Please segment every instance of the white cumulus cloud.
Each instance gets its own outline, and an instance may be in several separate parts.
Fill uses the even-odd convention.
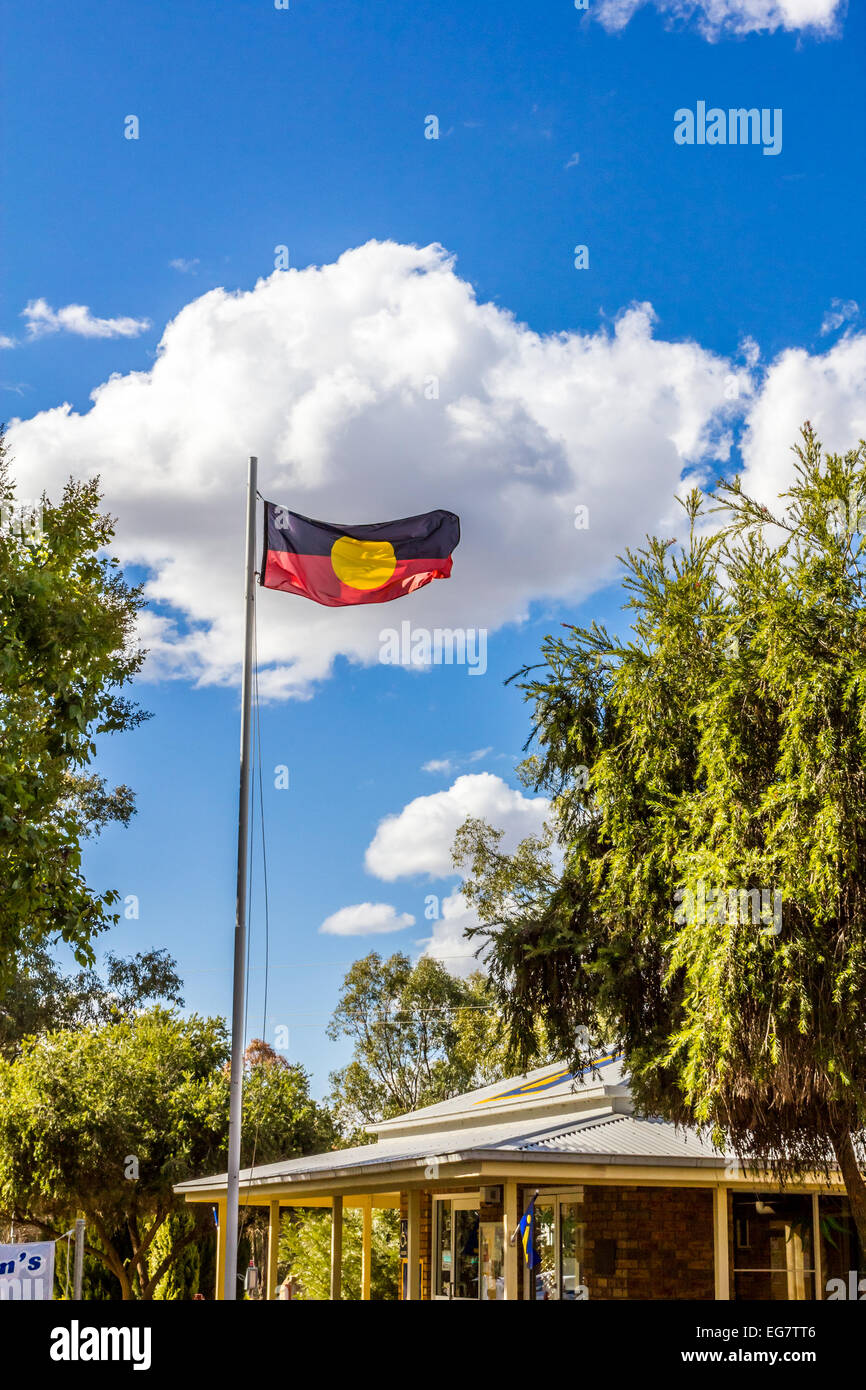
[[[138,336],[150,327],[149,320],[129,317],[99,318],[92,315],[88,305],[70,304],[55,310],[42,298],[28,302],[20,316],[25,319],[29,335],[33,338],[63,331],[80,337],[101,339]]]
[[[489,773],[462,775],[446,790],[415,798],[398,813],[382,819],[366,852],[365,865],[368,871],[385,882],[422,873],[432,878],[452,875],[455,871],[451,861],[451,852],[457,828],[470,816],[480,818],[505,832],[501,848],[508,854],[525,836],[541,833],[550,803],[545,797],[527,797],[510,787],[499,777]]]
[[[592,11],[608,30],[617,31],[625,27],[637,11],[647,5],[652,5],[670,21],[696,21],[702,33],[708,38],[714,40],[725,34],[742,34],[760,31],[811,31],[820,37],[836,34],[847,7],[847,0],[593,0]]]
[[[152,652],[150,674],[219,684],[237,680],[242,642],[241,586],[247,454],[259,455],[259,489],[271,499],[313,517],[344,523],[385,521],[440,507],[460,513],[463,531],[451,580],[433,583],[400,606],[399,614],[426,628],[486,628],[491,648],[498,627],[526,618],[534,601],[583,599],[616,575],[615,555],[667,521],[685,466],[698,465],[713,477],[729,455],[729,428],[749,397],[750,374],[692,341],[670,342],[656,336],[652,306],[635,305],[595,332],[538,335],[498,306],[480,304],[443,249],[371,242],[324,266],[274,273],[247,292],[210,291],[189,303],[166,327],[152,369],[114,376],[93,391],[91,409],[79,414],[66,403],[12,424],[10,439],[22,492],[57,494],[66,476],[100,474],[109,510],[118,517],[117,554],[149,571],[143,638]],[[330,610],[280,593],[260,592],[258,633],[262,696],[306,695],[340,655],[361,664],[379,660],[381,630],[398,616],[375,605]],[[576,529],[576,507],[587,508],[589,525]]]
[[[327,918],[318,929],[321,933],[345,937],[396,932],[413,925],[415,921],[414,915],[407,913],[398,914],[391,904],[365,902],[342,908]]]
[[[484,946],[481,938],[468,938],[465,934],[468,928],[479,925],[479,920],[474,910],[466,901],[459,887],[441,901],[439,918],[432,923],[432,935],[424,941],[424,954],[440,962],[453,975],[464,978],[475,971],[484,969]],[[480,946],[480,953],[475,955]]]
[[[843,453],[866,437],[866,334],[844,336],[824,354],[812,355],[801,349],[784,350],[769,367],[760,395],[752,402],[742,443],[744,488],[770,507],[778,506],[778,495],[790,486],[794,478],[792,447],[805,417],[810,419],[827,451]]]

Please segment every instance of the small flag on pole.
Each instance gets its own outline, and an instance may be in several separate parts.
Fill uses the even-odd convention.
[[[534,1269],[540,1262],[535,1239],[535,1210],[536,1192],[518,1224],[518,1230],[526,1264],[530,1270]]]
[[[460,540],[460,519],[450,511],[437,510],[392,522],[360,525],[339,525],[312,520],[271,502],[264,502],[264,548],[260,576],[261,586],[303,596],[329,607],[384,602],[401,597],[436,580],[450,577],[453,552]]]

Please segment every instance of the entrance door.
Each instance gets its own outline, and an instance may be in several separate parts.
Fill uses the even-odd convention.
[[[565,1192],[540,1194],[535,1203],[535,1244],[539,1261],[532,1272],[526,1269],[525,1297],[538,1301],[582,1300],[587,1296],[582,1281],[584,1265],[584,1237],[585,1227],[582,1202],[582,1189]]]
[[[460,1300],[479,1299],[479,1267],[480,1209],[476,1198],[464,1198],[452,1200],[453,1244],[453,1285],[452,1298]]]
[[[489,1300],[504,1297],[504,1252],[502,1222],[481,1222],[480,1200],[477,1194],[461,1195],[434,1198],[434,1299]]]

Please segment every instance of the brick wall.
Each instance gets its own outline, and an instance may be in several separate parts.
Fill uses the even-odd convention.
[[[591,1299],[714,1299],[713,1201],[711,1191],[656,1188],[588,1187],[584,1187],[585,1247],[585,1279]],[[602,1241],[616,1241],[613,1275],[603,1276],[596,1269],[596,1251],[602,1256]]]

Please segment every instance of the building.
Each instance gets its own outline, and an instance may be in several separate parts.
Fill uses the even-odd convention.
[[[281,1210],[294,1206],[332,1208],[331,1297],[340,1298],[342,1214],[347,1207],[364,1212],[363,1296],[369,1298],[371,1215],[377,1206],[401,1209],[403,1298],[428,1300],[761,1299],[803,1300],[866,1296],[866,1274],[840,1179],[816,1177],[782,1189],[769,1175],[744,1171],[733,1156],[718,1151],[698,1132],[678,1130],[666,1121],[636,1116],[619,1058],[609,1053],[580,1075],[553,1065],[372,1126],[378,1141],[360,1147],[288,1160],[241,1173],[242,1203],[269,1208],[268,1298],[276,1291],[276,1240]],[[224,1230],[226,1176],[193,1179],[176,1186],[188,1201],[215,1204]],[[516,1226],[535,1194],[537,1267],[528,1269]],[[221,1297],[223,1261],[218,1249],[217,1297]]]

